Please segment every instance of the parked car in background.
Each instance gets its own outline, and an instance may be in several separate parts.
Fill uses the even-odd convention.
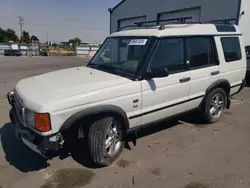
[[[49,56],[49,54],[48,50],[44,49],[41,49],[40,51],[40,55],[43,56]]]
[[[9,50],[4,50],[4,55],[7,56],[20,56],[23,54],[19,51],[21,50],[7,49]]]

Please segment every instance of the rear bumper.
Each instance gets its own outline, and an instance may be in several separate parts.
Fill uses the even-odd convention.
[[[29,128],[25,127],[20,121],[16,114],[14,109],[11,109],[9,113],[10,118],[12,122],[12,123],[16,125],[15,130],[16,135],[17,139],[24,143],[27,146],[32,150],[42,156],[48,158],[50,158],[52,152],[54,152],[58,151],[61,147],[63,140],[62,135],[59,133],[55,135],[47,136],[46,137],[39,135],[33,131]]]

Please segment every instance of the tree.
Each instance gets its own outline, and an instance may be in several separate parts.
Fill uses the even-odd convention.
[[[17,34],[16,36],[16,32],[15,31],[11,29],[8,29],[5,31],[6,35],[6,36],[10,42],[11,41],[17,42],[19,40]]]
[[[24,30],[22,34],[23,42],[28,43],[30,43],[30,37],[29,32],[25,31]]]
[[[17,42],[19,40],[17,35],[16,34],[14,30],[10,29],[5,30],[1,28],[0,29],[0,42],[7,42],[12,41]]]
[[[73,47],[75,48],[81,44],[81,39],[77,37],[74,38],[69,40],[69,43],[72,43]]]
[[[31,38],[31,40],[35,41],[39,41],[38,37],[34,35],[32,35]]]
[[[4,29],[0,28],[0,42],[7,42],[6,33]]]
[[[53,47],[57,47],[59,45],[57,43],[53,43],[52,45]]]

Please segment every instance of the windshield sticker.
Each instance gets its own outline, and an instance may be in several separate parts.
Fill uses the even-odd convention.
[[[130,46],[133,45],[146,45],[147,41],[147,39],[132,39],[129,44]]]

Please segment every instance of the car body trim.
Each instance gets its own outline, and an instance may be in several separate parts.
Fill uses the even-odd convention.
[[[181,104],[186,103],[190,101],[198,99],[204,97],[204,95],[202,95],[186,100],[176,103],[169,105],[156,109],[146,112],[144,112],[144,113],[129,117],[129,119],[133,119],[144,116],[148,114],[163,110],[171,107],[176,106]]]

